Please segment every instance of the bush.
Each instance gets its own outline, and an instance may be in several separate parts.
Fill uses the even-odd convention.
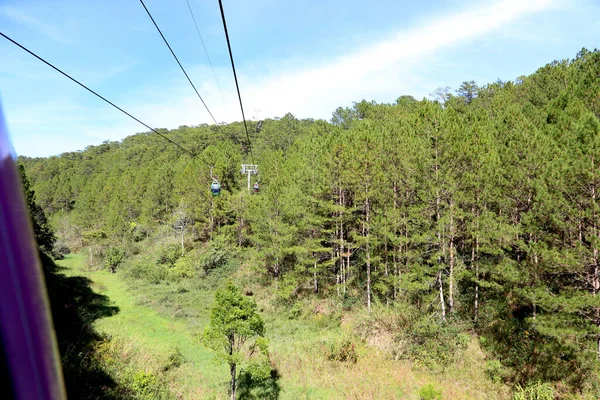
[[[131,238],[133,242],[139,242],[143,240],[148,237],[151,232],[150,228],[147,227],[136,223],[134,222],[130,222],[130,226],[129,233]]]
[[[156,394],[160,393],[161,389],[158,378],[153,374],[149,372],[139,371],[132,378],[131,387],[137,396],[135,397],[148,398],[155,398]]]
[[[169,268],[164,265],[154,265],[150,263],[142,262],[137,263],[128,268],[126,274],[130,277],[134,279],[141,279],[153,284],[158,284],[168,279],[169,273]]]
[[[330,347],[329,353],[326,358],[331,361],[346,362],[355,364],[358,360],[358,356],[355,348],[355,344],[350,340],[344,340],[339,347],[333,346]]]
[[[225,265],[228,261],[228,254],[227,245],[224,239],[218,237],[211,241],[208,245],[206,249],[200,256],[200,264],[202,268],[206,274],[213,270],[221,267]]]
[[[66,255],[70,254],[71,251],[65,242],[61,240],[57,240],[54,245],[52,249],[52,257],[56,260],[60,260],[64,259]]]
[[[484,369],[485,374],[489,377],[491,381],[495,383],[499,383],[503,381],[507,374],[506,368],[502,364],[499,360],[490,360],[486,362]]]
[[[267,400],[271,399],[275,400],[279,399],[281,388],[278,382],[281,376],[275,365],[272,361],[266,362],[251,362],[245,368],[241,370],[238,379],[238,399],[252,400],[256,399]]]
[[[288,318],[291,319],[296,319],[301,316],[303,310],[303,306],[300,302],[296,302],[290,309],[288,313]]]
[[[125,253],[122,249],[117,247],[112,247],[106,254],[104,262],[106,267],[113,273],[115,273],[118,266],[122,264],[125,258]]]
[[[397,335],[402,332],[405,332],[413,327],[420,315],[414,307],[406,304],[401,305],[383,306],[378,305],[372,308],[371,313],[363,312],[362,316],[357,323],[356,330],[360,336],[366,339],[370,336],[379,334],[382,332],[386,332],[392,335]]]
[[[537,383],[528,386],[524,388],[519,385],[517,385],[516,391],[514,396],[514,400],[554,400],[554,391],[552,387],[547,383],[542,383],[538,381]]]
[[[466,348],[470,339],[468,335],[461,331],[458,326],[449,324],[441,324],[428,318],[424,318],[416,322],[412,328],[408,331],[409,345],[406,351],[406,355],[410,358],[421,363],[429,368],[443,367],[451,363],[458,352]]]
[[[165,364],[162,369],[164,373],[165,372],[179,367],[186,362],[185,358],[178,347],[175,347],[170,354]]]
[[[441,390],[437,390],[433,384],[427,384],[422,387],[419,392],[419,399],[422,400],[441,400],[442,398],[442,394]]]
[[[181,279],[190,278],[196,277],[201,268],[201,264],[199,260],[200,257],[197,249],[194,249],[178,259],[175,263],[173,267],[170,272],[171,279],[177,281]]]
[[[178,259],[182,256],[181,253],[181,248],[177,243],[172,243],[165,246],[160,250],[159,255],[156,262],[157,265],[165,265],[169,267],[173,267]]]

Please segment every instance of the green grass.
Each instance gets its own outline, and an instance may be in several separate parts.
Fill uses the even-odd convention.
[[[313,300],[302,305],[302,314],[292,320],[286,307],[274,305],[272,289],[252,285],[253,292],[265,321],[272,359],[281,375],[281,399],[419,399],[419,392],[424,385],[433,384],[443,390],[442,399],[508,399],[506,387],[494,384],[486,378],[484,370],[485,357],[474,340],[459,361],[442,372],[434,373],[424,369],[415,368],[407,360],[393,360],[385,350],[386,336],[363,341],[355,333],[355,320],[366,315],[348,313],[341,320],[331,317],[333,306],[328,300]],[[213,353],[198,342],[194,335],[200,333],[208,321],[214,291],[222,278],[202,278],[156,284],[125,278],[125,268],[114,274],[104,271],[88,271],[82,255],[72,255],[58,263],[67,269],[65,274],[86,276],[94,282],[94,289],[109,297],[120,310],[116,315],[98,320],[95,325],[98,330],[130,346],[123,349],[140,354],[135,360],[137,370],[157,371],[176,347],[180,350],[187,362],[167,375],[170,392],[179,398],[224,398],[228,379],[227,368],[214,362]],[[352,340],[359,358],[355,364],[327,360],[331,348],[345,340]]]
[[[166,359],[175,347],[179,349],[187,362],[172,376],[176,381],[173,385],[176,392],[187,394],[201,393],[203,396],[216,394],[222,392],[223,383],[228,380],[228,372],[225,366],[216,364],[214,360],[213,352],[202,346],[182,321],[164,316],[149,307],[136,304],[135,298],[120,274],[115,274],[105,271],[90,271],[85,267],[84,256],[72,255],[57,263],[66,268],[65,274],[85,276],[92,280],[94,290],[108,296],[120,312],[113,316],[97,320],[95,327],[98,331],[134,347],[147,355],[148,369],[157,368],[156,364]]]

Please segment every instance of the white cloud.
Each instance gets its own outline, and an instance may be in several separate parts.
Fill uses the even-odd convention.
[[[546,10],[559,4],[556,0],[503,0],[432,20],[412,30],[400,32],[391,38],[319,65],[300,65],[291,70],[286,59],[280,62],[287,67],[274,73],[277,68],[272,65],[265,66],[264,70],[270,72],[262,75],[254,69],[252,75],[247,75],[238,65],[238,75],[247,118],[252,118],[255,109],[261,109],[260,118],[279,116],[290,112],[299,117],[328,118],[336,107],[362,99],[385,98],[392,100],[402,94],[421,92],[429,93],[432,89],[416,69],[419,65],[438,50],[462,43],[494,31],[524,16]],[[168,93],[162,93],[160,102],[136,109],[143,117],[153,120],[161,126],[172,128],[184,124],[211,123],[206,111],[199,111],[200,101],[194,96],[186,96],[190,89],[179,85]],[[232,81],[229,71],[217,70],[223,92],[229,95],[225,107],[214,81],[207,81],[197,87],[218,121],[242,120],[233,84],[223,84]],[[192,69],[194,76],[212,77],[212,73],[203,67]]]
[[[32,29],[42,35],[52,40],[65,44],[70,44],[71,41],[66,38],[60,31],[58,27],[49,24],[34,16],[14,7],[4,6],[0,8],[0,14],[17,23],[18,24],[26,26]]]
[[[261,108],[268,115],[280,115],[289,110],[305,116],[327,116],[338,106],[355,100],[397,96],[413,89],[416,84],[409,82],[419,76],[414,67],[420,62],[440,49],[472,39],[493,31],[525,15],[545,10],[554,3],[550,0],[506,0],[434,20],[410,31],[400,32],[390,39],[381,42],[352,54],[341,57],[326,65],[259,80],[249,78],[244,79],[246,89],[245,102],[251,108]]]
[[[280,116],[290,111],[299,118],[328,118],[336,108],[364,98],[390,101],[403,94],[428,94],[435,88],[418,69],[427,62],[440,50],[465,43],[501,29],[523,17],[544,11],[559,5],[564,0],[499,0],[448,15],[437,17],[409,30],[401,31],[389,38],[342,56],[313,65],[301,64],[296,58],[292,67],[289,59],[267,64],[262,70],[238,64],[238,74],[247,119],[251,119],[255,109],[260,109],[260,118]],[[213,122],[183,78],[172,82],[155,82],[140,90],[126,94],[131,101],[115,101],[126,110],[153,127],[175,128],[179,126]],[[242,120],[231,72],[225,68],[216,70],[225,98],[224,102],[213,78],[212,71],[205,66],[188,67],[188,71],[218,122]],[[123,121],[115,117],[116,110],[107,109],[94,116],[94,121],[105,121],[96,128],[79,131],[89,138],[115,140],[146,129],[123,116]]]

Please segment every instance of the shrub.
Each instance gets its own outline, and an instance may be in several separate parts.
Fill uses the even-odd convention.
[[[516,391],[514,396],[514,400],[554,400],[554,391],[552,387],[547,383],[543,383],[539,382],[530,385],[524,388],[519,385],[517,385]]]
[[[156,262],[157,265],[165,265],[169,267],[173,267],[178,259],[181,257],[181,248],[177,243],[172,243],[165,246],[160,250],[158,258]]]
[[[505,378],[507,373],[506,369],[499,360],[490,360],[486,362],[484,369],[485,373],[493,383],[498,383],[502,382]]]
[[[428,318],[424,318],[416,322],[412,328],[408,331],[409,345],[406,351],[406,355],[410,358],[421,363],[429,368],[443,367],[451,363],[458,352],[466,348],[469,340],[469,336],[460,330],[459,326],[448,324],[441,324]]]
[[[291,319],[295,319],[301,316],[303,310],[303,306],[300,302],[296,302],[290,309],[288,313],[288,318]]]
[[[149,372],[139,371],[132,377],[131,388],[135,392],[137,396],[144,398],[152,398],[160,391],[160,387],[158,378],[153,374]]]
[[[153,284],[158,284],[167,279],[169,274],[169,268],[164,265],[154,265],[150,263],[144,262],[140,262],[132,265],[127,270],[127,275],[132,278],[137,279],[141,279]]]
[[[373,307],[371,313],[363,312],[356,326],[356,330],[362,338],[366,338],[372,335],[387,332],[395,336],[412,328],[419,316],[418,311],[413,307],[406,304],[394,305],[389,307],[380,305]]]
[[[355,344],[350,340],[344,340],[339,347],[331,346],[327,358],[328,360],[333,361],[353,363],[357,363],[358,357],[355,347]]]
[[[180,367],[180,366],[186,362],[185,358],[178,347],[175,347],[169,355],[169,356],[165,364],[162,369],[164,373],[172,369]]]
[[[113,247],[106,253],[105,260],[105,266],[113,273],[115,273],[118,266],[122,264],[125,259],[125,252],[121,248],[117,247]]]
[[[223,266],[227,263],[228,259],[228,255],[227,246],[224,239],[218,237],[209,243],[205,251],[201,254],[200,259],[200,264],[202,268],[206,274],[215,269],[219,268]]]
[[[422,387],[419,392],[419,399],[422,400],[441,400],[442,398],[442,394],[441,390],[437,390],[433,384],[427,384]]]
[[[52,249],[52,254],[53,258],[57,260],[61,260],[65,258],[66,255],[70,254],[70,250],[65,241],[59,239],[55,243]]]
[[[245,368],[241,370],[238,379],[238,399],[252,400],[256,399],[267,400],[271,399],[275,400],[279,399],[281,388],[278,382],[281,376],[278,370],[272,360],[265,362],[251,362]]]
[[[182,279],[195,277],[201,268],[199,258],[198,250],[194,249],[177,260],[174,265],[170,272],[171,279],[176,281]]]

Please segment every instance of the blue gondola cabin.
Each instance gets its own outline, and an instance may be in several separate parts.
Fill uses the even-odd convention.
[[[210,187],[210,189],[213,197],[214,196],[218,196],[220,193],[221,187],[218,181],[214,180],[213,181]]]

